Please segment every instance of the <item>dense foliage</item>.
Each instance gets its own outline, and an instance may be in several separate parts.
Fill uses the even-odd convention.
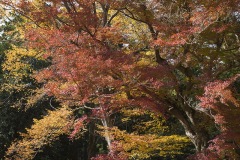
[[[194,0],[177,0],[173,1],[161,0],[124,0],[120,1],[110,0],[17,0],[2,0],[0,4],[2,17],[0,29],[0,81],[1,85],[0,102],[0,145],[1,149],[0,156],[6,159],[85,159],[93,160],[132,159],[195,159],[240,159],[240,115],[239,101],[240,43],[239,39],[240,15],[239,7],[240,1],[236,0]]]

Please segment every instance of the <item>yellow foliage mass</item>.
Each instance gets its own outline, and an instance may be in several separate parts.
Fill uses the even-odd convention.
[[[4,85],[5,90],[9,90],[11,87],[11,89],[22,90],[22,87],[23,89],[25,85],[26,84],[22,83],[24,78],[29,77],[30,77],[30,73],[33,71],[31,63],[26,59],[32,57],[40,59],[38,56],[38,54],[36,51],[32,50],[27,50],[27,49],[14,46],[13,46],[12,50],[9,50],[6,54],[6,58],[2,66],[4,73],[5,73],[4,76],[5,79],[8,83]]]
[[[48,114],[41,119],[40,120],[34,119],[34,124],[30,129],[26,129],[28,133],[23,133],[21,134],[23,139],[18,141],[16,141],[8,148],[6,159],[17,159],[15,160],[22,159],[33,159],[41,149],[44,145],[49,144],[55,140],[61,135],[67,132],[64,128],[64,127],[68,126],[67,125],[70,119],[72,112],[65,107],[52,111],[49,111]]]
[[[109,130],[112,137],[117,143],[115,143],[114,150],[119,152],[119,154],[127,155],[130,159],[140,159],[138,160],[149,158],[157,155],[165,157],[170,155],[174,156],[175,155],[182,154],[180,149],[182,149],[188,145],[189,145],[190,141],[186,136],[175,135],[167,136],[159,136],[152,134],[141,135],[137,135],[133,133],[127,133],[126,131],[122,131],[117,128],[113,128]]]

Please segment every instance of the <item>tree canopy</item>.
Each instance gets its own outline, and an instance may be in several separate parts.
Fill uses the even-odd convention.
[[[0,37],[1,69],[1,105],[10,112],[19,116],[26,115],[33,111],[37,112],[25,119],[21,129],[14,129],[15,136],[6,141],[7,150],[5,154],[5,159],[54,159],[53,155],[62,154],[61,149],[70,155],[62,155],[62,159],[134,159],[193,159],[238,159],[240,155],[239,97],[240,47],[239,41],[240,13],[239,9],[240,1],[236,0],[209,0],[177,0],[173,1],[161,0],[124,0],[120,1],[108,0],[34,0],[30,1],[22,0],[17,1],[3,0],[0,3],[3,9],[3,19],[9,18],[1,27],[3,31]],[[11,119],[5,121],[8,126],[13,123]],[[9,131],[0,131],[0,133],[9,134]],[[72,152],[66,148],[73,148]],[[56,148],[57,144],[62,148]]]

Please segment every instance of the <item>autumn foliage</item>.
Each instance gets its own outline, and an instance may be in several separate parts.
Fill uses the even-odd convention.
[[[1,64],[1,72],[4,82],[2,92],[21,97],[21,101],[14,108],[25,110],[45,105],[49,106],[44,114],[40,116],[13,141],[6,152],[5,158],[12,159],[36,159],[41,158],[39,153],[56,142],[60,142],[62,137],[67,136],[72,143],[78,140],[82,142],[81,153],[86,151],[85,159],[128,159],[185,158],[194,150],[195,154],[188,158],[193,159],[239,159],[240,134],[239,129],[239,66],[240,60],[239,45],[239,9],[240,1],[236,0],[217,1],[213,0],[182,1],[134,0],[130,1],[126,0],[119,1],[109,0],[34,0],[30,1],[22,0],[17,1],[1,0],[0,5],[6,10],[10,10],[16,16],[20,16],[23,20],[17,30],[21,35],[22,41],[21,45],[14,45],[9,49],[3,52],[5,57]]]

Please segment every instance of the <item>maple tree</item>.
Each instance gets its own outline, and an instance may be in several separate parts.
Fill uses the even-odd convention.
[[[239,157],[239,148],[240,140],[239,122],[238,124],[240,111],[239,104],[239,92],[233,91],[237,86],[239,75],[225,81],[217,81],[209,83],[205,88],[205,92],[203,96],[199,98],[201,102],[200,105],[212,111],[212,113],[210,112],[214,118],[215,122],[219,127],[222,132],[212,140],[211,139],[211,143],[207,149],[206,154],[198,154],[199,158],[204,158],[208,157],[224,159],[226,158],[229,159],[233,158],[238,159]],[[237,80],[235,87],[233,82]]]
[[[99,120],[105,128],[102,135],[105,137],[110,153],[114,150],[112,146],[111,133],[108,129],[113,127],[114,114],[125,108],[138,107],[154,111],[167,119],[172,116],[179,120],[187,135],[194,145],[197,152],[204,152],[208,146],[214,148],[220,144],[215,141],[209,146],[209,142],[218,133],[215,124],[225,123],[220,119],[216,120],[218,114],[212,115],[208,113],[215,110],[226,119],[233,114],[226,107],[233,106],[238,107],[238,101],[234,99],[228,99],[230,94],[217,86],[212,88],[213,92],[206,92],[212,86],[207,84],[216,80],[229,78],[239,72],[239,11],[239,0],[216,1],[212,0],[184,1],[180,0],[174,1],[143,0],[139,1],[87,0],[76,0],[20,1],[16,3],[8,0],[3,0],[3,3],[28,19],[26,23],[27,27],[24,34],[27,48],[38,53],[43,53],[43,58],[50,60],[52,65],[35,74],[36,80],[44,85],[45,92],[50,96],[54,96],[58,102],[75,110],[88,110],[89,114],[81,114],[82,118],[76,122],[73,137],[81,129],[83,122],[95,118]],[[219,92],[228,97],[223,97],[232,104],[223,101],[212,107],[203,103],[220,97],[211,97],[211,95]],[[206,99],[202,98],[200,104],[197,96],[204,94],[204,86]],[[227,131],[233,130],[235,135],[235,123]],[[225,130],[221,128],[219,136],[224,135]],[[96,127],[94,123],[89,123],[92,128]],[[238,146],[238,140],[234,140],[235,145]],[[233,135],[227,132],[225,135]]]

